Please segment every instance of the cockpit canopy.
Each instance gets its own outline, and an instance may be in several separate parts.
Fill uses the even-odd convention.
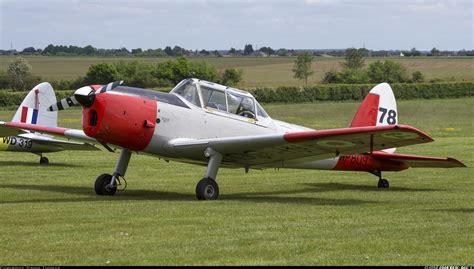
[[[218,84],[206,81],[194,79],[187,79],[182,81],[170,92],[182,97],[194,105],[198,107],[234,114],[252,119],[256,119],[260,117],[266,118],[270,117],[250,93]]]

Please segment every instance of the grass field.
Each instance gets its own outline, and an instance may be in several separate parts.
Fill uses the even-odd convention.
[[[38,164],[39,157],[32,154],[0,152],[0,264],[11,265],[300,265],[474,265],[474,212],[472,175],[474,163],[473,98],[399,101],[400,122],[421,128],[435,138],[435,142],[398,149],[401,153],[456,157],[470,168],[458,169],[413,169],[383,175],[392,183],[389,190],[377,190],[377,177],[366,173],[326,171],[280,170],[251,171],[246,175],[243,170],[221,169],[218,177],[221,193],[218,201],[196,201],[195,186],[204,173],[204,168],[175,162],[168,163],[153,157],[134,155],[127,172],[128,189],[112,197],[97,197],[92,188],[98,174],[112,171],[119,155],[106,152],[92,153],[65,152],[48,154],[51,164],[43,167]],[[266,109],[272,117],[316,128],[347,127],[359,103],[342,103],[320,103],[289,105],[267,105]],[[73,109],[60,113],[60,126],[80,128],[80,110]],[[0,111],[0,120],[10,120],[15,111]]]
[[[292,69],[295,59],[294,57],[272,57],[266,58],[244,57],[230,58],[225,57],[221,58],[191,58],[192,61],[206,61],[214,65],[221,71],[227,68],[241,68],[244,73],[243,81],[237,86],[242,87],[269,86],[284,86],[303,85],[302,81],[294,79]],[[46,80],[73,79],[84,75],[91,64],[102,62],[113,62],[121,60],[130,61],[134,60],[145,61],[152,63],[163,62],[171,58],[136,58],[112,57],[108,58],[92,57],[37,57],[25,57],[33,68],[32,72],[42,77]],[[445,80],[474,80],[474,57],[456,58],[425,58],[391,58],[391,60],[402,63],[410,72],[417,70],[421,71],[424,75],[426,80],[437,78]],[[310,77],[308,84],[319,83],[323,77],[324,73],[333,69],[340,69],[340,63],[344,60],[341,58],[326,58],[319,57],[314,60],[312,64],[314,75]],[[2,56],[0,59],[0,70],[6,70],[8,63],[14,58],[9,56]],[[367,65],[377,60],[385,60],[372,58],[365,61]]]

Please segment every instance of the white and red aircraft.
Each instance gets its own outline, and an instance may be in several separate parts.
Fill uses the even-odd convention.
[[[86,143],[80,143],[55,139],[50,135],[43,135],[32,132],[28,132],[19,134],[15,129],[10,132],[0,132],[0,151],[27,152],[36,154],[40,156],[40,164],[49,164],[48,158],[42,155],[45,153],[56,152],[64,150],[100,150],[92,144]],[[52,127],[57,127],[57,112],[49,112],[47,109],[51,103],[56,103],[56,97],[52,86],[46,81],[35,86],[26,96],[20,105],[13,117],[12,122],[23,123]],[[0,124],[4,123],[0,121]]]
[[[398,114],[394,95],[387,82],[375,86],[364,100],[355,115],[349,128],[321,130],[315,130],[272,119],[250,93],[198,79],[186,79],[181,82],[169,93],[165,93],[137,88],[120,86],[121,82],[114,82],[99,88],[88,86],[78,89],[72,97],[64,99],[50,107],[51,111],[61,110],[73,105],[82,105],[83,126],[81,130],[41,126],[15,122],[5,123],[0,130],[31,130],[85,141],[98,142],[110,149],[110,145],[122,148],[114,173],[100,175],[95,181],[95,192],[99,195],[114,195],[125,174],[132,152],[141,152],[171,160],[208,166],[203,177],[196,186],[197,199],[213,200],[218,198],[219,190],[216,180],[219,167],[253,169],[276,168],[320,169],[370,172],[379,178],[378,188],[389,188],[388,180],[382,178],[382,171],[398,171],[413,167],[465,167],[462,163],[454,159],[395,154],[395,148],[404,146],[434,141],[431,137],[414,127],[398,124]]]

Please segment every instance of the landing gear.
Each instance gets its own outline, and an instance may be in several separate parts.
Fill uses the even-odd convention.
[[[96,180],[94,188],[97,195],[113,195],[117,192],[117,187],[120,183],[119,178],[123,178],[127,169],[129,161],[131,157],[131,151],[127,149],[123,149],[120,154],[120,156],[116,166],[115,171],[113,175],[107,174],[103,174],[99,176]]]
[[[388,189],[389,188],[389,184],[388,180],[381,178],[380,180],[379,178],[378,184],[378,188],[384,189]]]
[[[379,179],[377,187],[380,189],[388,189],[389,187],[389,181],[386,179],[382,178],[382,172],[380,171],[373,171],[375,172],[370,172],[373,174],[378,177],[379,177]]]
[[[96,179],[95,186],[95,191],[97,195],[113,195],[116,193],[117,187],[116,185],[110,186],[111,181],[112,179],[112,175],[108,174],[102,174]]]
[[[49,161],[47,157],[40,156],[42,157],[40,157],[40,161],[39,163],[43,165],[45,165],[49,164]]]
[[[215,200],[218,198],[219,190],[218,183],[217,185],[216,181],[211,178],[202,178],[198,183],[196,187],[196,195],[199,201],[200,200]]]
[[[222,155],[216,151],[211,148],[207,148],[204,152],[205,157],[209,158],[208,164],[204,178],[199,181],[196,187],[196,195],[199,200],[217,200],[219,193],[219,188],[217,183],[215,180],[217,175],[218,169],[222,160]]]

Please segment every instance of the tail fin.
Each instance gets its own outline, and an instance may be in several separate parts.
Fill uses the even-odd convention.
[[[372,88],[369,93],[363,101],[355,115],[349,127],[377,126],[390,125],[398,124],[398,114],[396,102],[393,92],[389,84],[385,83],[381,83]],[[388,153],[394,153],[396,149],[392,147],[392,149],[383,150]]]
[[[57,111],[52,112],[48,112],[47,109],[50,105],[57,102],[55,94],[53,89],[51,85],[47,82],[43,82],[35,86],[28,94],[23,101],[13,117],[12,122],[17,122],[42,125],[50,127],[57,127]]]

